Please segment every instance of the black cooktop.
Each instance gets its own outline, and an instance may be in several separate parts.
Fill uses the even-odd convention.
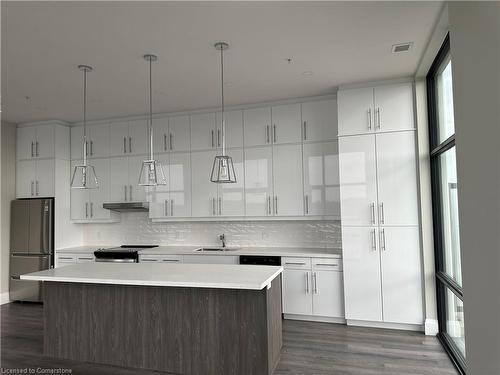
[[[120,253],[129,252],[137,252],[138,250],[158,247],[158,245],[122,245],[119,247],[98,249],[97,251],[100,252],[116,252]]]

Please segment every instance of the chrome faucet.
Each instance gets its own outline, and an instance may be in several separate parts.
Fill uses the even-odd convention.
[[[221,234],[220,236],[219,234],[219,238],[222,242],[222,247],[225,248],[226,246],[226,241],[225,234]]]

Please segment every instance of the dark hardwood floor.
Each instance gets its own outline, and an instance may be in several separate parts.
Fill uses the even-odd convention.
[[[430,374],[434,375],[447,374],[456,375],[457,373],[437,339],[418,333],[366,328],[348,327],[343,325],[285,320],[283,324],[283,347],[280,362],[274,374],[279,375],[288,374],[315,375],[332,374],[369,375],[378,374]],[[71,361],[48,358],[43,356],[43,335],[42,306],[38,304],[11,303],[1,306],[1,352],[0,363],[2,368],[38,368],[51,369],[56,368],[71,369],[73,374],[85,374],[122,375],[137,374],[141,375],[162,373]]]

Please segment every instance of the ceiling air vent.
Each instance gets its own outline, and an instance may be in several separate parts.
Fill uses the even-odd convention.
[[[396,44],[392,46],[392,53],[396,53],[405,52],[409,51],[412,46],[413,43],[411,42],[407,42],[409,43]]]

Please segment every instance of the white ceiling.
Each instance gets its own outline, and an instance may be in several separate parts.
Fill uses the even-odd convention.
[[[141,56],[148,52],[160,56],[153,72],[155,93],[154,112],[165,112],[214,107],[220,104],[219,54],[213,47],[214,41],[225,40],[231,44],[226,56],[226,104],[231,105],[332,93],[341,84],[406,76],[414,74],[442,5],[438,2],[295,2],[263,3],[157,2],[149,3],[127,2],[1,2],[2,72],[2,119],[17,123],[50,119],[57,119],[73,122],[80,120],[82,111],[82,73],[75,68],[79,64],[89,64],[96,68],[88,77],[88,118],[96,119],[147,113],[148,66]],[[411,41],[413,46],[409,53],[391,54],[391,44]],[[303,71],[313,71],[313,76],[303,76]],[[289,57],[293,58],[290,64],[285,59]]]

